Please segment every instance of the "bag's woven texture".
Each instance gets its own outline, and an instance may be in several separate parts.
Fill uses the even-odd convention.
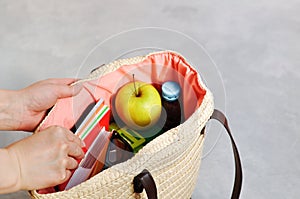
[[[213,112],[213,97],[211,93],[202,82],[199,82],[207,91],[199,108],[182,124],[177,127],[166,132],[149,143],[144,147],[132,158],[125,162],[121,163],[103,171],[85,182],[67,191],[48,194],[39,194],[35,191],[30,192],[32,198],[49,199],[80,198],[147,198],[145,191],[141,194],[134,193],[132,184],[133,178],[137,175],[144,169],[149,170],[155,181],[158,193],[158,198],[164,198],[168,199],[173,198],[190,198],[193,192],[196,183],[201,161],[201,157],[204,139],[204,134],[200,134]],[[93,72],[90,77],[81,81],[87,81],[113,71],[123,65],[136,63],[141,61],[146,57],[137,57],[133,58],[118,60],[102,67]]]

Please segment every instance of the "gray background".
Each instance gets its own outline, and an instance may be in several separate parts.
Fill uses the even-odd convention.
[[[299,124],[300,120],[298,99],[300,95],[298,91],[300,72],[299,66],[300,62],[300,2],[296,0],[285,1],[281,0],[225,1],[208,0],[174,1],[140,1],[136,0],[124,1],[78,1],[11,1],[0,0],[0,57],[1,73],[0,84],[2,89],[19,89],[41,79],[52,77],[77,77],[78,68],[92,48],[112,35],[134,28],[152,26],[167,28],[179,31],[193,38],[204,46],[218,67],[226,94],[225,99],[226,105],[218,108],[226,112],[241,155],[244,172],[244,181],[241,198],[299,198],[300,154]],[[233,180],[233,162],[229,139],[223,132],[214,149],[203,159],[198,182],[193,198],[229,198]],[[0,146],[4,146],[27,135],[21,132],[2,132],[0,138]],[[28,198],[24,191],[12,194],[0,195],[0,198]],[[208,133],[207,139],[211,140],[218,137]],[[215,77],[204,77],[204,79],[215,79]]]

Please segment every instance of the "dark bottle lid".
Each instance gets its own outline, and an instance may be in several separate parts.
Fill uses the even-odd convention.
[[[166,101],[170,101],[170,102],[174,101],[178,99],[180,95],[180,91],[181,89],[178,83],[173,81],[168,81],[164,83],[163,82],[162,89],[162,96]]]

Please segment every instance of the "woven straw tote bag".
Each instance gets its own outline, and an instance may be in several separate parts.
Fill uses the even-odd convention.
[[[157,137],[145,146],[131,158],[126,161],[113,166],[99,173],[88,180],[68,190],[51,193],[42,194],[36,190],[29,191],[31,198],[42,199],[90,198],[119,198],[123,199],[128,198],[167,198],[165,199],[175,198],[182,199],[191,197],[196,184],[201,161],[202,150],[204,143],[205,133],[205,127],[207,123],[211,118],[216,119],[222,123],[226,129],[231,140],[235,161],[235,179],[232,194],[232,198],[239,198],[242,182],[242,169],[238,151],[232,136],[226,119],[223,113],[214,109],[214,103],[212,94],[202,81],[198,73],[180,54],[170,51],[163,51],[149,54],[145,56],[141,56],[125,59],[121,59],[102,66],[93,71],[88,78],[79,81],[76,83],[82,83],[85,89],[75,97],[59,100],[40,125],[36,131],[39,131],[52,125],[59,125],[71,129],[71,128],[89,103],[102,97],[109,106],[113,93],[123,84],[130,81],[133,73],[141,80],[147,82],[161,82],[171,80],[176,80],[182,87],[185,121],[175,128],[171,129]]]

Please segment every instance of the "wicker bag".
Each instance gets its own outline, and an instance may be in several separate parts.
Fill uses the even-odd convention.
[[[231,139],[235,160],[235,180],[232,194],[232,198],[238,198],[240,193],[242,182],[242,175],[241,164],[238,152],[229,129],[226,118],[220,111],[214,110],[213,96],[209,89],[205,86],[196,70],[179,54],[171,51],[165,51],[161,52],[157,52],[144,56],[118,60],[100,67],[92,72],[90,76],[86,79],[80,80],[85,89],[75,97],[59,100],[46,117],[37,130],[41,130],[51,125],[60,125],[65,127],[71,129],[89,103],[103,97],[106,103],[110,105],[110,101],[112,96],[121,85],[131,80],[132,72],[143,81],[148,82],[161,82],[169,80],[175,80],[180,83],[183,91],[184,105],[184,113],[186,120],[178,126],[164,133],[153,140],[145,146],[129,160],[113,166],[103,171],[86,181],[66,191],[62,191],[48,194],[41,194],[36,190],[30,191],[30,196],[37,199],[90,198],[178,198],[190,198],[195,187],[200,166],[205,134],[205,125],[212,118],[219,120],[225,127]]]

